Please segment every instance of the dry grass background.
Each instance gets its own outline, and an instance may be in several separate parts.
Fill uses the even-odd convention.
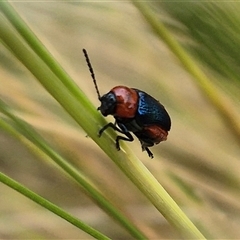
[[[128,144],[151,172],[162,184],[193,222],[208,236],[215,238],[239,238],[240,208],[239,200],[240,194],[239,162],[240,148],[217,112],[201,93],[173,55],[152,33],[137,10],[132,4],[125,2],[16,2],[12,4],[45,45],[49,49],[75,81],[97,107],[99,104],[81,48],[87,48],[95,71],[101,94],[105,93],[118,84],[142,89],[161,101],[167,109],[172,119],[172,128],[167,141],[151,149],[156,157],[152,160],[141,149],[138,141]],[[1,78],[0,97],[14,109],[16,114],[35,127],[52,145],[56,149],[73,162],[110,199],[129,216],[150,239],[178,238],[179,236],[158,212],[97,146],[75,123],[58,104],[37,82],[34,78],[2,45],[0,51],[0,72]],[[130,235],[113,221],[72,182],[62,171],[49,161],[44,161],[19,142],[0,130],[0,167],[2,171],[91,225],[114,239],[132,239]],[[0,239],[89,239],[89,236],[0,183]],[[222,79],[220,85],[235,106],[239,107],[239,84]],[[205,67],[205,71],[216,78],[213,72]]]

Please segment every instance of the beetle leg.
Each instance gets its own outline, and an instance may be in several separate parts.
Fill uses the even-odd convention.
[[[142,151],[146,151],[147,152],[149,157],[152,158],[154,158],[154,156],[152,152],[151,152],[147,146],[153,146],[150,144],[146,146],[146,143],[142,142],[144,141],[139,141],[141,142],[142,150]]]
[[[102,134],[107,128],[109,128],[110,127],[117,131],[121,133],[122,133],[124,132],[115,125],[117,124],[114,124],[110,122],[111,123],[106,124],[103,128],[100,129],[98,134],[100,138]]]
[[[145,147],[145,149],[143,149],[147,151],[148,155],[150,158],[154,158],[154,157],[153,153],[148,149],[150,148]]]
[[[128,137],[118,136],[117,135],[116,142],[116,147],[119,152],[120,148],[120,145],[119,141],[121,140],[126,141],[130,141],[130,142],[134,140],[134,139],[130,133],[131,132],[122,132]]]
[[[130,142],[134,140],[134,139],[130,133],[125,127],[125,126],[121,124],[119,127],[120,127],[119,129],[116,125],[116,123],[114,124],[110,122],[101,129],[100,128],[99,134],[99,138],[105,130],[110,127],[115,130],[121,133],[126,135],[126,137],[121,136],[117,136],[116,139],[116,144],[115,142],[117,150],[120,150],[120,145],[119,141],[121,140],[126,141],[130,141]]]
[[[119,126],[121,130],[122,131],[118,131],[121,132],[121,133],[126,135],[126,137],[121,136],[117,136],[116,141],[116,146],[117,150],[120,150],[120,145],[119,141],[121,140],[126,141],[130,141],[130,142],[134,140],[133,136],[131,134],[125,126],[124,124],[118,123],[117,123]]]

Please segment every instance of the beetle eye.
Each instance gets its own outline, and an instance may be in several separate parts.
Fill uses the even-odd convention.
[[[116,100],[116,96],[111,92],[106,95],[106,100],[108,103],[109,107],[113,105],[114,104],[115,106]]]
[[[108,100],[112,103],[116,101],[116,100],[115,96],[111,94],[111,96],[110,94]]]

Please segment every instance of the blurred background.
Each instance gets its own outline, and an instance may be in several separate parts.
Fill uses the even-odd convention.
[[[172,127],[167,141],[151,149],[155,156],[153,160],[148,158],[146,152],[142,152],[138,141],[127,143],[146,166],[171,195],[189,217],[206,236],[213,238],[240,239],[240,206],[239,202],[240,192],[240,151],[239,144],[215,108],[202,93],[174,55],[152,32],[136,7],[130,3],[124,2],[14,2],[13,6],[97,108],[99,103],[81,48],[87,48],[102,95],[117,85],[125,85],[143,90],[159,100],[166,108],[172,119]],[[0,97],[14,109],[15,113],[33,126],[59,152],[80,169],[113,202],[126,213],[139,228],[151,239],[179,238],[178,234],[148,201],[86,134],[67,114],[61,107],[42,87],[28,71],[2,44],[0,50],[0,74],[1,78]],[[166,25],[208,76],[236,110],[240,104],[239,85],[240,59],[238,51],[240,47],[240,3],[200,3],[156,3],[151,6]],[[0,170],[89,224],[113,239],[132,239],[132,236],[116,223],[93,202],[74,182],[52,163],[41,159],[24,145],[0,129]],[[0,239],[91,239],[88,235],[0,183]],[[114,121],[110,116],[107,121]]]

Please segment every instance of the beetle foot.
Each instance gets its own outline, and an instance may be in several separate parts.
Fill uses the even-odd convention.
[[[120,145],[118,141],[116,141],[116,148],[119,152],[120,150]]]
[[[106,128],[101,128],[98,133],[98,137],[101,137],[105,129]]]
[[[151,159],[155,157],[154,156],[152,152],[147,148],[146,147],[146,152],[147,150],[148,155]]]
[[[151,159],[155,157],[154,156],[152,152],[150,151],[148,147],[142,146],[142,151],[146,151],[148,154],[148,155]]]

